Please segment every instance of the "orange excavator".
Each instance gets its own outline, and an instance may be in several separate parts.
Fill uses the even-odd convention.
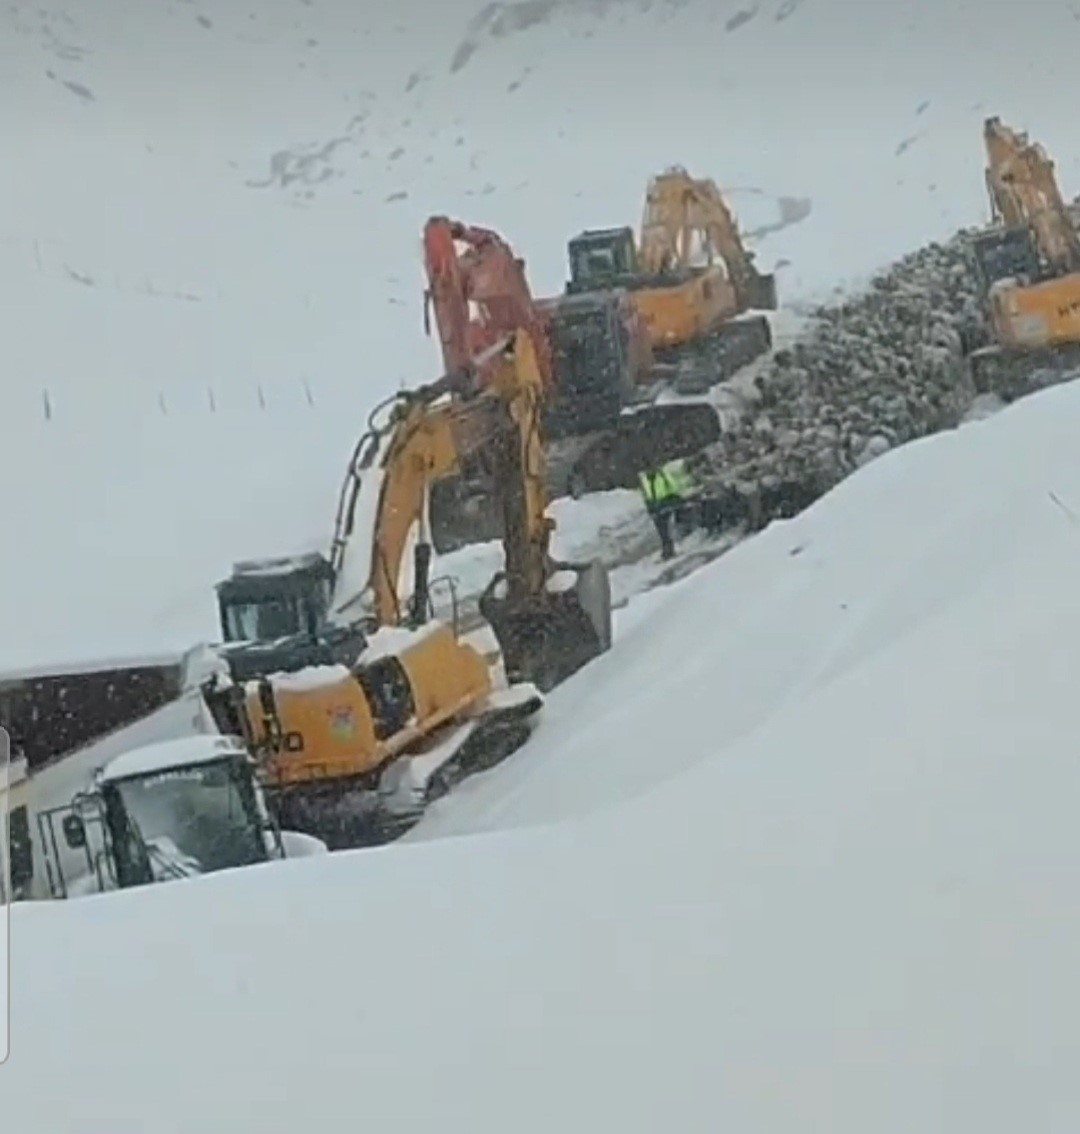
[[[657,361],[676,367],[682,388],[696,393],[731,376],[736,370],[771,348],[771,330],[763,315],[740,318],[752,310],[775,310],[778,304],[774,276],[759,272],[739,233],[735,219],[714,180],[693,178],[684,168],[676,166],[651,179],[648,186],[638,243],[629,227],[583,232],[569,243],[571,275],[565,293],[579,295],[624,287],[643,321]]]
[[[1053,162],[1041,146],[992,117],[983,124],[987,163],[985,172],[993,225],[973,239],[972,252],[995,342],[969,355],[971,375],[977,392],[993,392],[1008,400],[1058,380],[1080,365],[1080,238],[1056,180]]]
[[[537,345],[536,354],[544,385],[542,432],[547,469],[546,489],[550,497],[609,487],[636,485],[639,470],[703,448],[720,437],[717,411],[706,403],[648,404],[654,366],[652,344],[646,323],[625,289],[540,302],[532,297],[523,262],[497,232],[442,217],[431,217],[424,228],[425,265],[428,281],[424,324],[431,335],[433,314],[445,369],[450,373],[498,338],[524,329]],[[460,472],[432,485],[431,521],[434,546],[442,553],[469,542],[502,538],[502,524],[493,472],[483,449],[462,463]]]

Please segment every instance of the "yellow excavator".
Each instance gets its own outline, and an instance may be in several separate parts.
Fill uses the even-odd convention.
[[[541,414],[545,391],[534,342],[523,329],[487,349],[473,364],[420,389],[392,397],[386,422],[375,422],[356,449],[339,506],[334,540],[325,572],[314,565],[243,565],[219,589],[223,627],[255,627],[266,611],[292,611],[302,630],[270,642],[232,640],[223,654],[229,666],[203,683],[204,698],[219,731],[242,736],[258,762],[259,778],[278,824],[316,837],[333,849],[385,843],[413,825],[427,806],[465,776],[490,767],[525,743],[545,693],[611,646],[610,582],[602,563],[573,564],[554,562],[549,549],[553,523],[546,515]],[[499,643],[508,685],[498,688],[487,659],[450,624],[435,617],[431,596],[431,545],[426,516],[431,485],[480,453],[490,464],[503,515],[505,563],[479,598],[479,610]]]
[[[1008,400],[1053,382],[1080,364],[1080,239],[1059,188],[1053,162],[1042,147],[992,116],[984,122],[984,141],[987,159],[986,182],[991,204],[993,226],[973,238],[972,254],[995,341],[969,355],[970,373],[977,392],[993,392]]]
[[[695,178],[677,165],[649,180],[638,242],[629,227],[583,232],[569,242],[570,278],[565,288],[568,296],[617,288],[626,290],[645,327],[655,363],[692,371],[694,389],[715,384],[771,347],[770,323],[763,315],[739,318],[750,311],[775,310],[778,305],[775,276],[758,272],[738,230],[734,216],[714,180]]]

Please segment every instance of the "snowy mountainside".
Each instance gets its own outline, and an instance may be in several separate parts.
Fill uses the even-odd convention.
[[[490,824],[532,826],[255,868],[120,895],[15,907],[12,1057],[0,1080],[4,1116],[46,1134],[85,1131],[88,1111],[110,1128],[180,1134],[208,1113],[237,1134],[337,1122],[357,1106],[395,1132],[432,1131],[465,1116],[470,1130],[729,1128],[772,1134],[823,1128],[838,1132],[1072,1130],[1080,1119],[1073,1079],[1080,1046],[1074,964],[1080,936],[1076,905],[1075,673],[1080,662],[1080,610],[1075,602],[1080,480],[1073,441],[1080,415],[1077,384],[1038,395],[990,419],[891,453],[855,474],[796,521],[775,526],[678,587],[633,605],[648,609],[609,655],[551,697],[548,719],[517,762],[492,772],[505,808]]]
[[[567,237],[582,227],[637,222],[647,176],[675,161],[722,183],[767,270],[777,268],[783,302],[799,303],[857,279],[919,242],[984,216],[979,125],[986,112],[1029,126],[1056,156],[1066,189],[1080,181],[1065,114],[1076,22],[1068,5],[1053,6],[1033,29],[1019,8],[988,20],[962,0],[853,7],[842,0],[623,2],[403,3],[369,12],[326,0],[275,0],[248,10],[178,0],[160,5],[106,0],[43,10],[16,2],[0,14],[0,35],[19,154],[0,209],[0,283],[8,358],[2,390],[4,476],[24,502],[9,521],[8,544],[17,548],[2,601],[3,668],[93,654],[178,648],[215,630],[209,586],[236,558],[318,544],[328,537],[339,476],[368,410],[390,390],[434,376],[438,351],[422,332],[419,230],[432,211],[499,227],[527,260],[537,292],[561,286]]]

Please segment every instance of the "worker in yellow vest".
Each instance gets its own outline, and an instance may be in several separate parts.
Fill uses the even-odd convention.
[[[675,549],[673,529],[677,516],[699,491],[697,483],[688,471],[684,460],[678,459],[668,462],[658,469],[642,471],[639,475],[639,483],[646,507],[655,525],[661,541],[662,558],[666,560],[674,557]]]

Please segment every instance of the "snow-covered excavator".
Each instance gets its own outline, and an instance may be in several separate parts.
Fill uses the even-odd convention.
[[[240,644],[225,655],[233,673],[218,673],[203,685],[204,698],[220,731],[243,736],[259,763],[261,781],[280,826],[315,835],[333,849],[386,842],[414,824],[427,806],[465,776],[494,765],[525,743],[545,693],[611,646],[611,604],[608,576],[601,563],[555,563],[548,550],[553,523],[546,515],[541,415],[545,394],[543,368],[531,334],[521,331],[483,347],[464,367],[423,388],[390,398],[386,422],[375,421],[357,448],[342,494],[327,572],[321,578],[309,643],[332,651],[319,660],[298,652],[299,664],[288,664],[279,642],[276,671],[245,665]],[[479,609],[498,641],[509,687],[499,688],[481,651],[457,635],[457,627],[434,617],[429,578],[432,549],[426,518],[431,487],[478,453],[490,464],[503,518],[505,564],[480,597]]]
[[[987,162],[985,174],[991,206],[992,226],[972,239],[972,254],[995,341],[969,355],[971,377],[977,392],[991,392],[1008,400],[1057,380],[1080,364],[1080,238],[1056,180],[1053,162],[1042,147],[992,116],[983,123]]]

